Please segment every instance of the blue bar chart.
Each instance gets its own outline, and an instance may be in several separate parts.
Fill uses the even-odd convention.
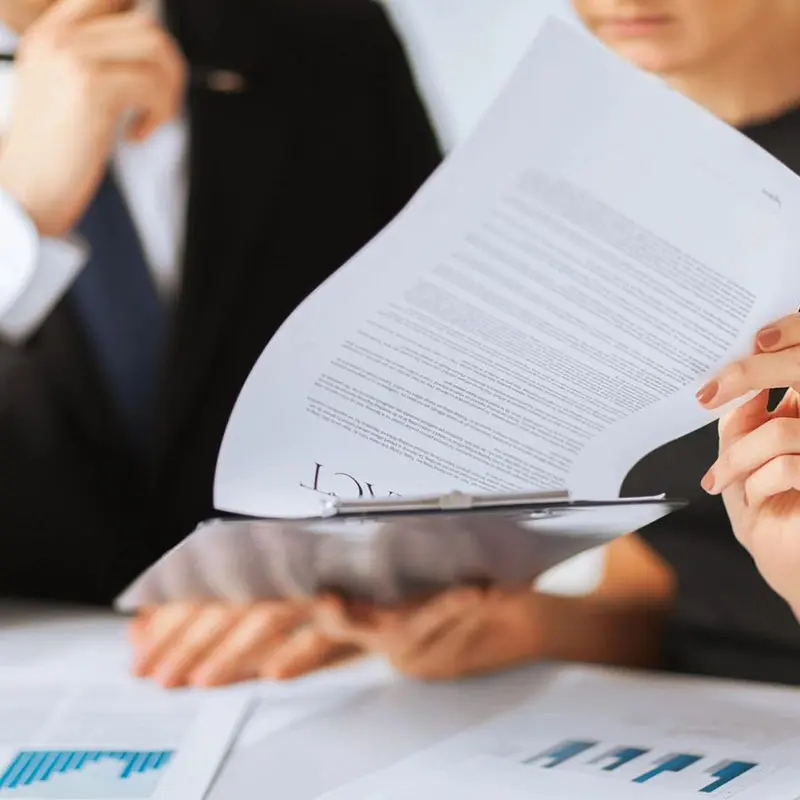
[[[729,794],[735,783],[760,764],[753,761],[711,759],[703,753],[676,752],[664,753],[650,747],[604,743],[597,739],[564,739],[521,761],[522,765],[550,770],[578,768],[582,772],[595,771],[599,774],[624,772],[624,780],[641,785],[660,783],[670,775],[687,776],[693,787],[692,791],[700,795]]]
[[[549,749],[530,758],[525,760],[524,763],[531,764],[539,763],[546,768],[553,769],[582,754],[599,743],[595,741],[588,741],[572,740],[560,743]]]
[[[635,747],[618,747],[600,755],[593,759],[591,763],[601,765],[603,770],[607,772],[612,772],[647,754],[650,749]]]
[[[145,800],[153,795],[164,772],[174,756],[174,751],[38,750],[26,750],[18,753],[0,775],[0,798],[51,798],[59,800],[107,800],[111,798],[133,798]]]

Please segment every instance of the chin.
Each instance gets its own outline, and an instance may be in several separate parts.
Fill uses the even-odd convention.
[[[643,70],[658,74],[666,74],[680,70],[688,62],[684,54],[675,53],[674,49],[654,45],[648,42],[627,40],[620,42],[606,42],[616,53]]]

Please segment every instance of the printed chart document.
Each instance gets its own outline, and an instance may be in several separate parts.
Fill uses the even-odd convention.
[[[205,694],[189,692],[167,693],[150,686],[115,683],[106,685],[66,687],[62,684],[4,679],[0,691],[0,800],[19,798],[42,800],[203,800],[241,725],[250,702],[249,693],[239,691]]]
[[[635,69],[566,21],[550,20],[481,124],[432,177],[393,223],[303,302],[270,342],[242,390],[220,448],[214,504],[222,511],[273,521],[206,524],[123,598],[122,608],[191,596],[237,598],[342,589],[369,599],[402,600],[413,587],[434,589],[457,579],[529,581],[556,563],[669,513],[669,504],[605,509],[606,521],[582,537],[583,514],[562,513],[545,545],[539,518],[526,527],[510,523],[508,545],[497,520],[474,523],[480,530],[465,531],[472,516],[389,525],[275,523],[275,519],[315,517],[331,498],[382,502],[462,491],[468,495],[568,491],[574,501],[614,501],[630,468],[655,448],[711,421],[694,397],[699,386],[723,364],[750,351],[756,330],[800,306],[800,178],[736,131],[652,77]]]
[[[494,797],[587,800],[692,797],[793,800],[800,796],[800,767],[798,763],[800,696],[796,691],[689,679],[672,679],[579,668],[563,671],[552,685],[516,710],[467,731],[382,771],[323,795],[324,800],[424,800],[447,797],[482,798]]]

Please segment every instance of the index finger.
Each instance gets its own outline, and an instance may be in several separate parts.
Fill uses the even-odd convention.
[[[785,317],[761,329],[756,337],[756,345],[762,352],[774,352],[796,346],[800,343],[800,314],[796,313]]]
[[[697,395],[699,401],[705,408],[712,409],[719,408],[734,400],[744,397],[753,392],[797,386],[800,386],[800,347],[796,346],[775,352],[758,353],[734,362],[723,368]]]
[[[132,0],[58,0],[40,17],[39,26],[43,27],[71,25],[81,21],[127,10],[133,5]]]

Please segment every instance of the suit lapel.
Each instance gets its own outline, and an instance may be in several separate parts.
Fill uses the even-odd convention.
[[[191,427],[193,413],[208,381],[213,380],[215,360],[222,357],[237,297],[247,282],[249,270],[259,268],[259,250],[263,253],[264,227],[280,192],[283,137],[278,98],[262,86],[257,93],[226,94],[199,88],[191,90],[190,103],[189,192],[182,285],[174,316],[174,333],[161,405],[159,446],[163,448],[159,461],[179,447],[181,438]]]

